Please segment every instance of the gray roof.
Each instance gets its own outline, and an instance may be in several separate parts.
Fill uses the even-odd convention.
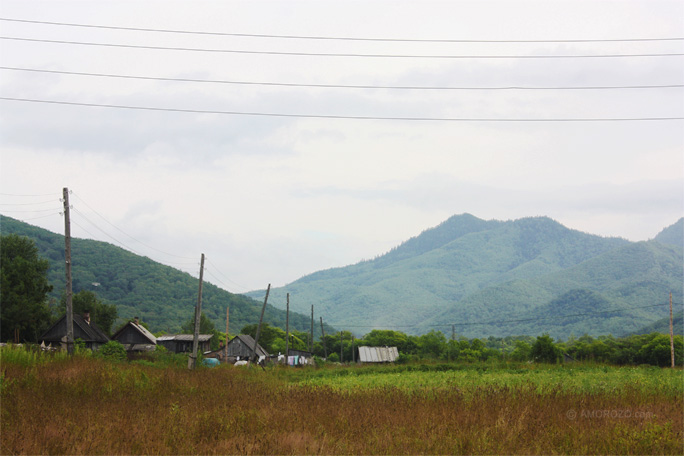
[[[399,355],[397,347],[375,347],[361,346],[358,347],[359,353],[359,358],[360,362],[393,362],[397,359]]]
[[[191,334],[180,334],[176,335],[163,335],[155,338],[157,342],[176,340],[177,341],[193,341],[195,335]],[[199,342],[205,342],[210,340],[214,336],[211,334],[201,334],[197,337]]]
[[[131,327],[139,332],[153,344],[156,344],[156,337],[144,327],[132,321],[125,325],[111,337],[113,340],[117,339],[117,336],[126,329],[127,325]]]
[[[109,341],[109,339],[103,331],[93,322],[89,324],[81,315],[75,314],[73,316],[74,330],[74,337],[76,338],[80,337],[86,342],[92,342],[105,343]],[[66,336],[66,315],[64,315],[43,334],[40,338],[40,340],[51,341],[60,341],[61,337]],[[77,328],[81,330],[85,338],[76,335],[77,333]]]

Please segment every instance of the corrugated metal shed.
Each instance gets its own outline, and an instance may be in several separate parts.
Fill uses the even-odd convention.
[[[375,347],[361,346],[358,347],[359,355],[359,361],[366,363],[374,363],[395,362],[399,355],[397,347]]]

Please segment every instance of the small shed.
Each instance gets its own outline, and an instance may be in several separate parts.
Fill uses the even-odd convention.
[[[359,355],[359,361],[363,363],[379,363],[392,362],[396,361],[399,355],[397,347],[375,347],[362,346],[358,347]]]
[[[227,344],[224,350],[228,358],[235,357],[235,358],[240,357],[240,359],[245,359],[254,356],[254,348],[255,340],[251,335],[239,334],[230,340]],[[269,357],[269,353],[260,345],[257,345],[255,354],[260,357]]]
[[[91,322],[89,313],[85,313],[83,316],[75,314],[73,316],[73,322],[74,340],[80,339],[84,342],[86,347],[92,350],[96,350],[110,340],[104,332],[93,322]],[[57,347],[66,341],[67,328],[66,315],[64,315],[43,334],[39,339],[46,345],[50,344]]]
[[[193,338],[195,337],[191,334],[180,334],[176,335],[164,335],[156,338],[157,345],[163,346],[169,351],[175,353],[188,353],[192,352]],[[210,350],[210,341],[213,336],[212,334],[200,334],[198,338],[198,351],[202,353],[206,352]]]
[[[139,324],[138,318],[136,316],[135,320],[127,323],[112,336],[112,340],[115,340],[122,344],[128,352],[154,351],[157,345],[156,338],[153,334],[149,332],[146,328]]]

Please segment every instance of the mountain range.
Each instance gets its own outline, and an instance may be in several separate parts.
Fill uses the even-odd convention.
[[[120,322],[138,316],[155,332],[164,331],[168,333],[180,332],[182,326],[193,317],[198,293],[199,280],[189,274],[146,258],[105,242],[72,238],[71,244],[72,266],[72,287],[74,293],[84,290],[93,291],[104,303],[116,305]],[[217,330],[225,331],[226,307],[230,308],[230,334],[238,333],[245,325],[258,323],[265,294],[255,299],[226,291],[210,283],[204,282],[202,296],[202,311],[215,325]],[[36,243],[40,256],[49,260],[48,281],[54,287],[50,299],[52,308],[57,306],[65,289],[65,265],[64,236],[0,215],[0,227],[3,235],[12,233],[28,237]],[[285,328],[287,312],[267,304],[263,320],[271,325]],[[290,311],[290,329],[309,332],[310,317]]]
[[[396,329],[411,334],[421,334],[433,329],[469,337],[550,334],[555,337],[608,334],[623,335],[638,332],[645,326],[669,316],[668,295],[671,291],[678,310],[682,307],[684,219],[665,229],[650,241],[634,242],[619,238],[597,236],[570,229],[547,217],[535,217],[509,221],[483,220],[468,214],[457,215],[409,240],[381,256],[349,266],[316,272],[283,287],[270,290],[275,302],[283,302],[285,292],[294,297],[292,309],[304,313],[313,303],[317,313],[332,326],[362,334],[374,329]],[[262,290],[247,294],[253,296],[264,295]]]
[[[683,274],[684,218],[661,231],[651,241],[633,242],[619,238],[597,236],[570,229],[547,217],[533,217],[509,221],[483,220],[468,214],[456,215],[410,239],[381,256],[349,266],[318,271],[285,286],[271,290],[264,320],[272,325],[285,328],[285,311],[277,306],[284,304],[286,292],[291,294],[290,328],[309,332],[311,305],[324,320],[328,334],[339,328],[361,335],[373,329],[394,329],[410,334],[422,334],[434,330],[470,337],[550,334],[555,337],[612,334],[617,336],[667,328],[669,319],[668,293],[672,292],[678,321],[681,327]],[[191,318],[196,301],[198,280],[189,274],[101,241],[72,239],[73,291],[92,290],[107,303],[116,305],[121,320],[139,316],[155,331],[176,332]],[[239,296],[205,282],[203,292],[203,311],[221,331],[225,326],[225,308],[230,307],[231,333],[258,321],[265,289]],[[0,215],[1,234],[15,233],[34,239],[41,255],[50,261],[49,282],[55,287],[50,299],[55,307],[64,289],[64,236]]]

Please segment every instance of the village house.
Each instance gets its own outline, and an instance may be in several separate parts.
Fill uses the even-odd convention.
[[[177,335],[165,335],[157,337],[156,340],[157,345],[165,347],[169,352],[178,353],[188,353],[192,352],[193,340],[193,334],[179,334]],[[212,334],[200,334],[198,338],[198,353],[204,353],[210,351],[210,341],[213,336]]]
[[[139,323],[138,316],[134,320],[127,323],[112,336],[112,340],[115,340],[122,344],[127,352],[132,352],[155,351],[157,344],[155,336]]]
[[[233,364],[239,360],[246,360],[252,358],[253,354],[255,341],[253,336],[241,334],[234,337],[223,347],[218,350],[205,354],[205,357],[211,358],[215,358],[221,361]],[[256,355],[261,359],[265,359],[270,356],[266,350],[261,345],[257,345],[256,350]]]
[[[92,350],[96,350],[110,340],[107,336],[95,323],[91,321],[89,312],[85,312],[83,316],[75,314],[73,316],[73,321],[74,341],[79,339],[85,343],[85,347]],[[66,315],[64,315],[43,334],[39,339],[46,345],[50,345],[53,347],[61,347],[66,349],[66,336],[67,332]]]

